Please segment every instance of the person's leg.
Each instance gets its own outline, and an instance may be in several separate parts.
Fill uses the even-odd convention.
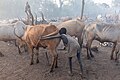
[[[70,75],[72,75],[72,57],[67,58],[69,59],[69,63]]]
[[[81,57],[80,51],[78,49],[77,53],[77,57],[80,67],[82,75],[83,73],[83,67]]]

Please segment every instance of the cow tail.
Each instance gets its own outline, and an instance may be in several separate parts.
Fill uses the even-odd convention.
[[[58,32],[58,28],[57,30],[49,34],[45,35],[44,36],[44,37],[48,37],[53,36],[57,34],[58,34],[59,30]]]
[[[86,44],[87,41],[87,37],[85,28],[84,30],[83,28],[82,39]],[[83,46],[84,47],[85,47],[84,43]]]
[[[61,38],[61,35],[56,35],[58,36],[48,36],[50,37],[42,36],[39,38],[42,40],[48,40],[57,38]]]

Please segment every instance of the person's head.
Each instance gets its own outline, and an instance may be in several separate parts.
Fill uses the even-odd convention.
[[[60,36],[62,34],[66,34],[67,31],[66,28],[61,28],[59,31]]]

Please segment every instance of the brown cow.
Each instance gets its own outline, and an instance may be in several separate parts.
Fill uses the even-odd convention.
[[[58,56],[56,50],[57,47],[60,42],[60,39],[56,38],[58,39],[46,40],[42,40],[40,39],[41,37],[42,36],[52,33],[53,35],[56,34],[54,35],[58,34],[58,30],[59,31],[57,27],[53,25],[42,24],[40,25],[31,26],[27,27],[26,31],[23,37],[22,36],[22,40],[23,40],[27,43],[30,55],[31,55],[31,64],[30,62],[31,66],[33,63],[33,59],[34,55],[33,50],[35,47],[36,51],[36,57],[37,55],[36,63],[39,63],[38,56],[39,47],[47,48],[50,52],[50,53],[52,56],[52,62],[50,72],[52,72],[54,67],[57,68],[57,60]]]

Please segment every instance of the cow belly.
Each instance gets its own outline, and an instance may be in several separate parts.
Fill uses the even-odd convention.
[[[0,40],[11,40],[15,39],[15,37],[14,33],[12,33],[9,31],[0,31]]]
[[[9,35],[0,35],[0,39],[1,41],[5,41],[8,40],[6,41],[10,40],[14,40],[15,38],[15,36]]]
[[[106,32],[99,34],[99,37],[104,40],[113,41],[113,42],[117,40],[119,40],[120,35],[119,37],[120,32],[116,32],[112,31],[114,32]]]

